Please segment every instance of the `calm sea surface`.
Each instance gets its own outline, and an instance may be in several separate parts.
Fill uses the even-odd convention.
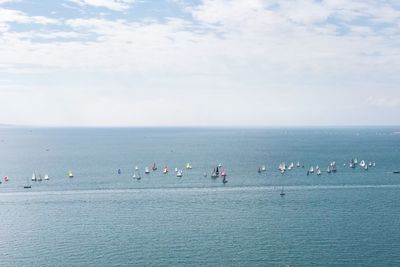
[[[0,266],[133,266],[365,266],[400,266],[400,174],[392,174],[396,170],[400,170],[400,127],[373,128],[273,129],[143,129],[82,129],[4,128],[0,129],[0,174],[3,182],[0,187]],[[377,163],[375,167],[366,170],[344,167],[354,157]],[[224,185],[220,179],[210,179],[211,171],[220,162],[228,175],[228,183]],[[282,176],[276,168],[283,161],[304,163],[305,168],[295,168]],[[322,176],[306,175],[307,168],[318,165],[322,168]],[[325,171],[330,161],[337,161],[338,173],[328,175]],[[30,182],[33,173],[51,176],[49,181]],[[152,166],[154,161],[159,169],[145,176],[143,168]],[[132,178],[136,164],[140,169],[142,179],[138,181]],[[183,177],[178,179],[173,171],[175,167],[184,169]],[[260,174],[256,171],[262,165],[266,165],[268,171]],[[193,170],[184,170],[187,162],[193,163]],[[162,167],[169,166],[170,174],[162,174]],[[67,174],[70,169],[76,177],[68,178]],[[24,189],[29,180],[32,189]],[[279,196],[283,186],[286,196]],[[4,176],[10,177],[8,182],[3,181]]]

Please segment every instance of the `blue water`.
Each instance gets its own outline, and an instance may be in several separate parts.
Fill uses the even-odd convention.
[[[193,266],[271,266],[328,266],[387,266],[400,265],[400,176],[391,172],[400,168],[400,127],[381,128],[215,129],[86,129],[0,128],[0,176],[9,176],[10,180],[0,185],[0,266],[108,266],[112,265]],[[307,167],[319,165],[324,171],[330,161],[337,161],[338,173],[306,176]],[[376,166],[368,171],[343,167],[352,157],[376,162]],[[210,179],[211,168],[221,162],[227,171],[229,183],[223,185],[220,179]],[[306,168],[296,168],[282,176],[276,169],[281,161],[305,163]],[[22,188],[33,173],[49,173],[50,181],[31,182],[32,189]],[[193,170],[184,170],[184,178],[177,178],[173,172],[174,167],[183,168],[187,162],[192,162]],[[142,181],[132,179],[134,165],[140,166]],[[150,166],[157,162],[158,170],[148,175],[144,175],[144,166]],[[256,170],[265,163],[268,172],[260,174]],[[163,165],[168,165],[171,172],[166,175],[162,174]],[[73,170],[75,177],[71,179],[67,177],[68,170]],[[279,196],[284,185],[286,196]],[[205,171],[209,177],[202,177]]]

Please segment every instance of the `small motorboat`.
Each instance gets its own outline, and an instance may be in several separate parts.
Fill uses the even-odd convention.
[[[29,183],[29,178],[27,178],[27,184],[23,187],[26,189],[32,188],[31,187],[31,185]]]
[[[264,165],[262,165],[261,170],[262,172],[266,172],[266,166]]]
[[[393,171],[393,174],[400,174],[400,171]]]

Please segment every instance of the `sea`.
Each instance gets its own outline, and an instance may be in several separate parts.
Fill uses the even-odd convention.
[[[400,169],[400,127],[248,128],[64,128],[10,127],[2,126],[0,130],[0,260],[0,266],[400,266],[400,174],[392,173]],[[227,184],[222,183],[222,178],[211,178],[211,172],[220,163],[227,176]],[[376,163],[367,170],[359,167],[349,168],[350,159]],[[281,174],[277,167],[283,162],[296,164],[293,169]],[[308,168],[319,165],[322,175],[307,174]],[[325,170],[333,160],[337,165],[337,172],[329,174]],[[33,173],[38,177],[48,175],[49,181],[30,181]],[[135,165],[139,168],[142,180],[133,179]],[[151,168],[155,162],[157,170],[144,174],[145,167]],[[183,177],[177,178],[174,168],[183,169]],[[163,167],[168,166],[169,174],[162,174]],[[267,171],[259,173],[258,169],[264,165]],[[185,169],[187,163],[192,164],[192,169]],[[74,174],[73,178],[68,177],[69,170]],[[296,167],[298,161],[305,167]]]

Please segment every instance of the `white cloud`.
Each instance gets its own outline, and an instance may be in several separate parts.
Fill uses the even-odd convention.
[[[398,101],[378,97],[370,98],[365,104],[365,96],[372,95],[377,90],[396,99],[400,98],[397,86],[400,82],[399,25],[396,9],[388,4],[384,6],[385,12],[373,1],[347,1],[337,0],[315,1],[273,1],[206,1],[197,6],[189,7],[183,3],[185,9],[194,19],[169,18],[140,20],[99,18],[88,16],[61,21],[63,28],[58,30],[34,30],[14,32],[7,27],[8,22],[28,23],[33,18],[23,13],[9,13],[0,20],[0,48],[0,73],[7,73],[12,77],[28,77],[36,91],[0,92],[0,121],[11,123],[13,117],[6,111],[12,109],[11,104],[19,103],[18,118],[19,123],[52,124],[58,123],[88,125],[161,125],[176,124],[180,125],[277,124],[338,124],[371,123],[352,115],[367,111],[373,106],[399,107]],[[24,97],[44,106],[49,103],[52,112],[37,110],[33,113],[17,100]],[[76,0],[77,4],[99,6],[103,1],[95,2]],[[361,25],[351,22],[361,16],[368,22]],[[397,117],[388,118],[388,123],[399,122]],[[379,117],[378,113],[368,116],[369,121]],[[125,10],[129,6],[127,1],[125,6],[110,9]],[[83,108],[71,109],[70,102]],[[379,21],[387,21],[382,27]],[[105,111],[104,106],[113,107]]]
[[[123,11],[130,8],[132,3],[135,2],[132,0],[68,0],[80,6],[86,6],[101,7],[116,11]]]
[[[59,24],[59,21],[55,19],[49,18],[42,16],[30,16],[23,12],[16,10],[15,10],[0,8],[0,23],[7,23],[11,22],[20,23],[33,23],[45,25],[50,24]]]
[[[367,100],[367,104],[372,107],[377,108],[389,108],[391,109],[396,108],[400,108],[400,98],[395,96],[393,97],[389,97],[373,96],[369,96]]]

